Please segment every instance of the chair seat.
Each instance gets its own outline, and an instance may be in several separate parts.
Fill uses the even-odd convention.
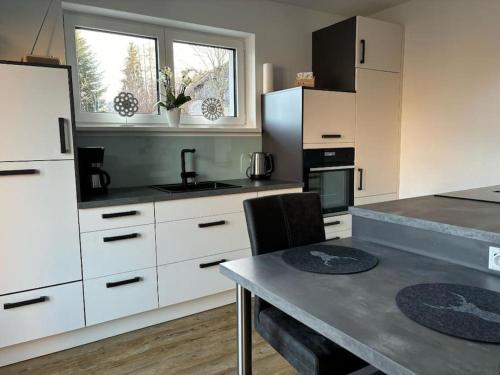
[[[268,343],[286,359],[290,362],[293,367],[301,374],[327,374],[331,375],[340,374],[349,374],[368,365],[357,357],[275,307],[271,306],[259,312],[258,318],[255,322],[255,329]]]

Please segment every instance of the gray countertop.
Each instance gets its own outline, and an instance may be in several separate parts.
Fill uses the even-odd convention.
[[[469,374],[499,374],[500,358],[500,345],[483,344],[456,338],[439,333],[419,325],[402,314],[395,303],[395,295],[404,287],[419,283],[439,282],[464,284],[488,289],[500,292],[500,278],[485,273],[431,258],[352,239],[345,239],[331,243],[356,247],[379,257],[379,265],[368,272],[350,275],[322,275],[299,271],[286,264],[281,258],[281,252],[223,263],[220,268],[223,274],[264,299],[388,374],[434,374]]]
[[[304,187],[302,182],[295,182],[275,180],[268,180],[254,181],[247,179],[222,180],[221,182],[240,186],[236,188],[180,193],[171,193],[165,192],[149,187],[136,187],[128,188],[110,189],[106,195],[96,196],[89,200],[77,203],[80,209],[104,207],[119,205],[133,204],[160,201],[192,198],[244,193],[270,190],[300,188]]]
[[[419,228],[493,243],[500,243],[500,204],[496,203],[459,199],[437,196],[423,196],[425,197],[412,198],[373,204],[354,207],[350,208],[351,215]]]

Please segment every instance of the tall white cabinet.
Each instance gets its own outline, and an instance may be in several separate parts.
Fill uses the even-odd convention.
[[[2,118],[0,122],[0,300],[0,347],[70,330],[84,326],[83,298],[74,156],[72,148],[72,113],[70,97],[69,70],[63,67],[47,67],[22,64],[0,63],[0,111]]]
[[[401,85],[403,29],[398,25],[364,17],[353,17],[313,33],[313,70],[316,77],[316,88],[342,90],[356,92],[356,105],[355,112],[356,120],[355,133],[356,171],[355,204],[361,204],[393,199],[397,199],[399,186],[400,130],[401,95]]]

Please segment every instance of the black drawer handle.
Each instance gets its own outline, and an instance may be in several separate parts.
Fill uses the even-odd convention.
[[[105,237],[103,238],[103,242],[111,242],[129,239],[138,238],[140,234],[136,233],[132,233],[130,234],[122,235],[109,237]]]
[[[341,224],[341,222],[339,221],[334,221],[332,222],[324,223],[325,228],[326,227],[329,226],[333,226]]]
[[[205,223],[199,223],[198,226],[200,228],[205,228],[209,227],[218,226],[226,224],[226,220],[222,220],[218,221]]]
[[[222,259],[220,260],[208,263],[205,263],[199,264],[199,268],[207,268],[211,267],[216,266],[227,261],[227,259]]]
[[[59,129],[60,143],[61,150],[60,150],[62,154],[68,153],[68,149],[66,143],[66,134],[65,119],[60,117],[61,118],[58,118],[59,125]]]
[[[329,240],[338,240],[341,238],[337,236],[337,237],[332,238]]]
[[[334,138],[337,139],[342,137],[342,135],[340,134],[323,134],[322,137],[324,139],[330,139]]]
[[[359,191],[363,190],[363,170],[362,168],[358,168],[359,176],[359,182],[357,190],[358,188],[358,192]]]
[[[133,216],[138,214],[138,211],[134,210],[132,211],[131,211],[112,213],[102,214],[102,218],[105,219],[117,218],[120,217]]]
[[[39,172],[39,170],[35,169],[22,169],[20,170],[6,170],[0,171],[0,176],[6,176],[25,175],[29,175],[38,174]]]
[[[142,281],[142,278],[140,277],[135,277],[130,279],[114,282],[110,282],[106,283],[106,287],[108,288],[112,288],[129,284],[136,283]]]
[[[37,298],[18,302],[14,303],[5,303],[4,306],[4,310],[12,309],[24,306],[40,303],[48,301],[50,299],[46,296],[44,296]]]

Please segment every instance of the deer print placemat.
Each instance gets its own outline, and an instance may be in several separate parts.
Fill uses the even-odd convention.
[[[475,341],[493,343],[500,343],[500,293],[476,287],[454,284],[434,283],[432,284],[418,284],[404,288],[396,295],[396,301],[399,308],[407,317],[428,328],[453,336]]]
[[[378,260],[375,256],[360,250],[353,248],[341,246],[327,245],[310,245],[292,249],[285,251],[282,255],[283,260],[290,265],[300,270],[308,272],[328,274],[347,274],[363,272],[371,269],[377,265]]]

